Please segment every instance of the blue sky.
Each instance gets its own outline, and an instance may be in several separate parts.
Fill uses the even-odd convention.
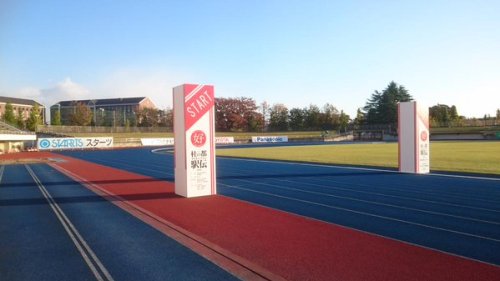
[[[167,1],[89,0],[84,1],[36,0],[0,0],[0,95],[34,98],[49,106],[60,100],[119,97],[124,96],[149,96],[161,109],[171,106],[172,87],[188,82],[214,84],[217,97],[252,97],[259,103],[283,103],[290,108],[330,103],[354,117],[358,107],[363,107],[374,90],[383,90],[392,80],[405,86],[417,101],[430,106],[440,103],[457,106],[459,113],[468,117],[481,117],[487,114],[494,115],[500,104],[500,1],[351,1],[205,0]]]

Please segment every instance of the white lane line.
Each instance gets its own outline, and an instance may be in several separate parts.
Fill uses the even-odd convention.
[[[475,197],[476,191],[475,189],[468,188],[465,190],[466,194],[462,192],[453,192],[450,190],[442,192],[443,191],[436,188],[442,186],[438,184],[431,185],[431,187],[435,188],[434,190],[421,190],[418,185],[407,184],[402,182],[397,182],[397,187],[407,187],[405,188],[398,188],[383,186],[382,188],[387,191],[392,192],[392,191],[410,193],[420,195],[446,197],[454,199],[462,199],[478,201],[482,201],[490,203],[496,203],[496,201],[490,197],[485,198],[483,197]],[[333,174],[332,176],[326,176],[325,178],[330,182],[345,184],[353,184],[350,182],[338,181]],[[371,185],[359,183],[355,183],[356,186],[367,187],[371,187]],[[263,172],[270,173],[269,169],[261,169],[256,172]],[[315,177],[309,176],[306,173],[302,178],[311,178],[315,179]],[[319,166],[323,168],[328,168],[333,166]],[[472,178],[475,180],[484,179],[482,178]],[[423,177],[428,175],[419,175]],[[395,172],[393,171],[384,171],[387,172]],[[281,172],[278,169],[277,173]],[[471,178],[465,177],[469,180]],[[334,168],[338,168],[335,165]],[[351,168],[354,169],[359,169],[357,168]],[[428,186],[430,184],[425,184]]]
[[[433,200],[425,199],[420,199],[415,197],[411,197],[396,195],[387,194],[378,192],[374,192],[358,190],[353,189],[334,186],[331,186],[309,182],[300,182],[303,184],[312,186],[323,187],[331,189],[358,193],[374,195],[393,198],[408,200],[413,201],[429,203],[439,205],[451,206],[456,207],[484,211],[492,212],[496,213],[500,213],[500,210],[493,209],[487,208],[477,207],[466,205]],[[279,181],[283,181],[293,183],[294,181],[289,180],[285,180],[279,179]],[[346,182],[342,184],[347,184]]]
[[[262,267],[212,243],[205,239],[194,234],[183,228],[172,223],[126,199],[107,190],[101,186],[90,181],[58,165],[49,163],[48,165],[84,186],[90,190],[137,218],[168,236],[183,245],[242,280],[273,280],[280,281],[285,279],[269,271]]]
[[[5,166],[3,165],[1,166],[0,167],[0,184],[2,181],[5,168]]]
[[[85,261],[93,273],[97,280],[102,281],[112,281],[114,280],[108,271],[84,239],[80,234],[76,228],[62,210],[49,193],[31,168],[26,164],[25,167],[29,173],[36,183],[39,189],[45,198],[48,202],[51,208],[63,226],[69,236],[75,245]]]
[[[246,182],[254,185],[258,185],[267,186],[278,189],[295,191],[310,194],[328,197],[343,199],[375,205],[384,206],[394,208],[419,212],[435,215],[450,217],[460,219],[478,222],[483,223],[496,225],[500,225],[500,222],[490,221],[473,218],[456,215],[439,212],[420,209],[385,203],[381,203],[376,201],[367,200],[346,196],[335,195],[322,192],[312,191],[297,188],[287,187],[283,187],[275,184],[271,184],[262,182],[257,182],[246,180],[238,179],[234,180]]]
[[[294,198],[261,191],[257,191],[245,188],[224,184],[220,184],[227,187],[246,191],[256,193],[262,194],[270,196],[313,205],[324,207],[326,208],[339,210],[358,214],[367,216],[374,217],[386,220],[394,221],[417,226],[437,230],[453,233],[461,235],[495,242],[500,243],[500,240],[498,239],[477,235],[459,231],[457,231],[439,227],[431,226],[423,224],[394,218],[385,216],[378,215],[366,212],[349,209],[348,208],[338,207],[320,203]]]
[[[225,197],[238,201],[259,206],[263,208],[288,214],[304,218],[310,220],[316,221],[333,225],[346,229],[348,229],[368,235],[399,242],[404,244],[411,245],[415,247],[422,248],[435,252],[437,252],[468,260],[490,265],[497,267],[500,265],[480,260],[475,258],[469,257],[451,252],[449,252],[428,246],[418,244],[411,242],[380,234],[348,226],[311,217],[304,215],[299,214],[284,210],[278,209],[273,208],[259,203],[246,201],[246,200],[233,197],[225,195],[218,195]]]
[[[373,168],[355,167],[343,166],[324,164],[320,164],[296,162],[290,162],[277,160],[273,161],[262,159],[250,159],[240,158],[226,157],[234,160],[254,162],[276,163],[280,163],[290,165],[298,165],[318,167],[324,167],[328,168],[329,167],[342,169],[353,170],[375,171],[391,173],[403,174],[398,171],[394,170],[385,169],[379,168]],[[473,176],[444,174],[440,173],[431,173],[427,174],[423,174],[420,176],[425,176],[448,177],[469,179],[483,180],[492,181],[500,181],[500,178]],[[223,157],[222,155],[218,157]]]
[[[300,181],[289,180],[278,178],[270,178],[275,181],[289,183],[305,185],[315,187],[326,188],[330,190],[336,190],[364,194],[393,198],[412,201],[428,203],[432,204],[456,207],[489,212],[500,213],[500,210],[478,207],[460,204],[450,203],[442,201],[431,200],[427,199],[420,199],[415,197],[411,197],[396,195],[388,194],[379,192],[369,191],[357,190],[353,188],[314,183],[315,182],[309,181]],[[362,186],[370,187],[367,185],[365,185],[354,183],[331,181],[331,180],[327,182],[330,183],[345,185],[357,186],[364,187]],[[231,173],[244,176],[248,175],[248,171],[242,171],[244,170],[232,169],[237,171]],[[313,179],[315,177],[307,177]],[[232,179],[235,180],[240,180],[238,179]],[[222,181],[223,179],[218,180]]]
[[[499,210],[490,209],[450,203],[431,200],[420,199],[411,197],[393,195],[376,192],[362,191],[349,188],[345,188],[309,182],[306,182],[302,184],[319,187],[326,188],[332,190],[338,190],[351,192],[386,197],[420,202],[429,203],[437,205],[451,206],[456,207],[491,212],[500,213]],[[370,201],[370,203],[395,207],[404,209],[420,211],[426,213],[435,214],[481,222],[495,224],[500,224],[500,223],[478,219],[449,214],[406,207],[377,202],[375,201]],[[168,176],[172,176],[175,174],[166,172],[166,170],[159,170],[147,167],[137,167],[127,162],[118,160],[110,161],[98,159],[94,159],[93,161],[112,164],[121,164],[127,166],[136,168],[138,170],[150,171],[155,172],[164,173]],[[248,175],[248,173],[242,170],[236,169],[239,172],[232,172],[239,175]],[[296,183],[296,181],[281,179],[272,179],[274,180],[282,182]],[[330,194],[329,196],[342,198],[342,196],[332,195]],[[148,165],[154,167],[161,167],[157,165],[152,164]],[[353,200],[364,201],[366,200],[350,198]],[[339,182],[341,184],[347,184],[349,183]],[[236,180],[245,181],[241,179],[233,179]],[[312,191],[303,191],[312,193]],[[336,183],[336,181],[328,181],[332,182]],[[253,183],[259,183],[257,182],[252,182]]]

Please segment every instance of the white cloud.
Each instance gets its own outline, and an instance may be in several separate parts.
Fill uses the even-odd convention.
[[[42,104],[46,107],[48,120],[50,120],[50,112],[49,108],[53,105],[60,101],[68,100],[85,99],[89,99],[90,91],[84,86],[74,82],[68,77],[63,80],[52,87],[43,89],[32,87],[25,87],[18,90],[14,92],[15,97],[30,99],[34,100]]]
[[[85,87],[79,84],[72,81],[71,78],[67,78],[52,87],[43,89],[40,89],[32,87],[26,87],[20,89],[15,93],[17,97],[24,98],[32,99],[44,105],[48,108],[54,104],[60,101],[66,100],[83,99],[88,99],[90,91]]]
[[[172,107],[172,88],[193,79],[190,75],[172,74],[162,70],[156,71],[145,71],[126,69],[121,69],[113,72],[103,77],[92,86],[79,84],[68,77],[52,86],[46,88],[26,87],[20,89],[13,92],[15,97],[32,99],[44,105],[48,108],[60,101],[70,100],[115,98],[124,97],[138,97],[143,96],[151,98],[157,107],[162,108]]]

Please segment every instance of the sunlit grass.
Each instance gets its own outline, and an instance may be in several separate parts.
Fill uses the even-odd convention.
[[[347,165],[385,167],[396,168],[398,161],[398,148],[397,143],[377,143],[373,144],[341,144],[309,146],[271,147],[236,149],[221,149],[217,150],[217,156],[225,156],[292,161]],[[436,171],[464,172],[471,173],[500,174],[500,142],[496,141],[487,142],[474,141],[462,142],[431,142],[431,170]]]

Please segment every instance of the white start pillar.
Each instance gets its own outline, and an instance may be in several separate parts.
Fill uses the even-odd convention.
[[[414,101],[410,102],[401,102],[398,106],[398,125],[399,171],[407,173],[418,173],[420,174],[429,173],[430,169],[429,118],[428,108],[420,106]]]
[[[174,132],[175,164],[175,193],[185,197],[193,197],[211,195],[216,194],[215,152],[214,93],[214,87],[210,85],[183,84],[173,89]]]

